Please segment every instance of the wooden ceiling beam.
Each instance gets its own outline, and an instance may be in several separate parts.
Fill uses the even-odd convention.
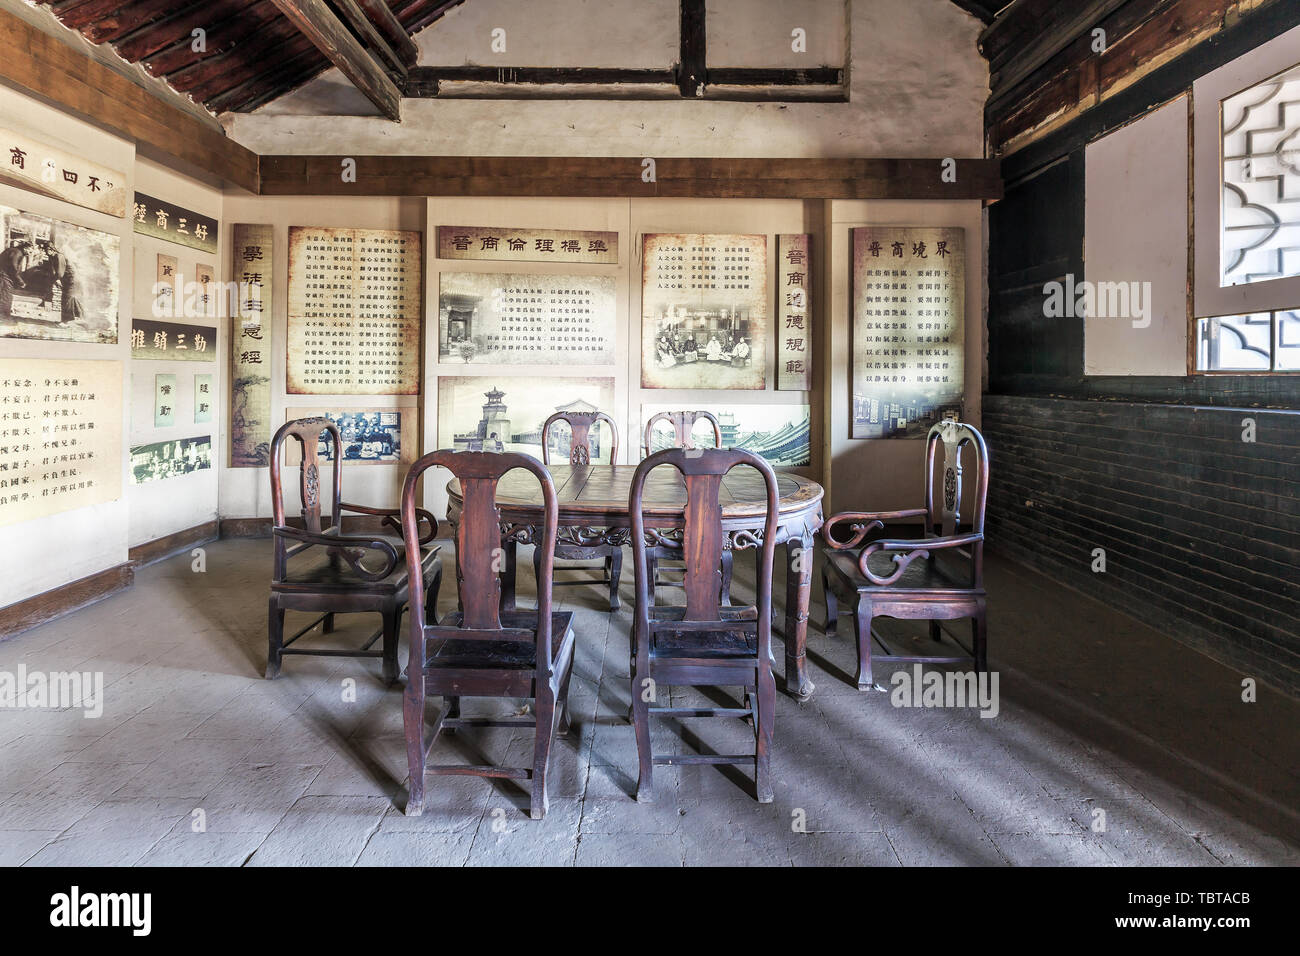
[[[292,23],[390,120],[400,121],[401,94],[393,82],[330,9],[323,0],[271,0]]]
[[[401,76],[405,75],[407,68],[406,64],[371,19],[354,0],[333,0],[333,7],[351,27],[358,39],[363,45],[381,56],[388,64],[392,71]]]
[[[255,193],[258,189],[258,156],[184,110],[165,102],[155,94],[57,38],[47,34],[7,11],[0,10],[0,76],[9,84],[36,97],[59,104],[68,111],[135,144],[144,151],[169,155],[221,179]]]
[[[262,195],[497,196],[626,197],[991,200],[1001,198],[1002,182],[998,160],[957,159],[955,182],[944,182],[942,159],[658,158],[655,183],[643,182],[643,157],[470,157],[356,156],[356,182],[343,182],[340,173],[343,156],[263,155],[260,163]]]
[[[419,52],[418,48],[385,0],[356,0],[359,6],[384,36],[398,56],[403,66],[408,68],[417,64]]]

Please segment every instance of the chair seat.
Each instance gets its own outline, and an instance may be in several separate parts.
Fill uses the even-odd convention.
[[[952,592],[956,591],[981,592],[970,584],[970,562],[939,555],[937,560],[918,558],[909,565],[898,580],[888,585],[877,585],[863,576],[858,565],[858,553],[846,551],[833,551],[826,555],[828,567],[850,586],[859,590]],[[892,575],[894,568],[891,553],[879,553],[871,557],[870,566],[874,573],[884,576]],[[924,543],[918,539],[917,546],[922,547]]]
[[[426,669],[476,669],[533,670],[536,665],[536,641],[459,640],[454,638],[432,638],[427,643]],[[558,656],[565,642],[573,638],[572,623],[573,611],[558,611],[551,614],[552,639],[552,660]],[[523,628],[535,631],[537,624],[537,612],[525,610],[501,611],[501,623],[503,628]],[[459,611],[449,615],[439,624],[439,630],[459,627],[462,617]]]
[[[341,556],[332,559],[326,549],[316,545],[301,554],[288,558],[285,577],[282,582],[272,582],[273,591],[279,585],[285,585],[295,590],[306,588],[346,591],[367,590],[394,594],[406,588],[407,580],[404,544],[398,539],[384,538],[393,545],[399,559],[391,573],[381,580],[371,581],[359,576]],[[440,547],[434,546],[427,550],[422,562],[426,584],[430,579],[430,573],[438,558]],[[376,551],[363,549],[365,553],[362,559],[366,566],[376,568],[382,565],[383,555]]]
[[[685,608],[678,606],[660,606],[653,609],[651,615],[652,628],[656,627],[650,649],[651,658],[665,660],[677,658],[712,659],[755,658],[758,652],[756,631],[753,627],[721,628],[715,630],[672,630],[672,622],[684,620]],[[757,621],[757,609],[751,606],[719,606],[719,617],[722,621],[753,626]]]

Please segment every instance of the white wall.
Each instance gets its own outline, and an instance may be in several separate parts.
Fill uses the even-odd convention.
[[[847,41],[850,99],[848,103],[780,103],[664,100],[642,101],[533,99],[520,101],[445,98],[404,100],[400,125],[376,116],[374,108],[335,69],[252,114],[229,115],[221,119],[237,141],[262,153],[610,156],[869,156],[976,157],[983,155],[982,109],[988,90],[988,69],[975,46],[982,24],[948,0],[850,0],[802,0],[798,4],[771,0],[731,0],[709,4],[711,65],[843,66],[841,45]],[[553,0],[520,4],[517,0],[476,0],[456,7],[417,36],[422,64],[576,65],[668,68],[677,58],[677,4],[671,0]],[[792,54],[788,36],[795,25],[809,33],[809,53]],[[492,27],[507,29],[507,55],[492,57],[489,46]]]
[[[903,439],[851,439],[852,302],[851,297],[851,228],[863,226],[895,225],[964,227],[966,251],[965,327],[965,409],[962,419],[980,428],[982,373],[986,351],[986,246],[983,230],[983,210],[980,201],[948,202],[926,201],[832,201],[830,215],[829,289],[822,294],[830,299],[829,329],[822,361],[829,370],[823,393],[829,427],[825,434],[830,464],[826,471],[828,498],[827,515],[840,510],[881,511],[920,507],[924,504],[923,441]]]
[[[1150,283],[1150,325],[1136,328],[1131,318],[1090,315],[1084,321],[1084,372],[1089,375],[1157,375],[1180,376],[1187,374],[1189,221],[1187,148],[1189,121],[1189,97],[1183,96],[1087,146],[1085,153],[1085,278],[1090,282]]]
[[[128,525],[126,453],[124,447],[122,468],[123,496],[116,500],[0,527],[0,607],[127,561]],[[119,341],[116,345],[87,344],[7,338],[0,339],[0,354],[7,358],[35,359],[108,360],[122,363],[123,391],[126,395],[129,360],[129,323],[132,294],[131,254],[132,238],[130,219],[118,218],[0,183],[0,204],[120,236]],[[83,155],[127,175],[129,196],[134,164],[134,146],[15,92],[0,86],[0,123],[71,153]],[[123,437],[128,433],[128,411],[124,401],[121,411]]]

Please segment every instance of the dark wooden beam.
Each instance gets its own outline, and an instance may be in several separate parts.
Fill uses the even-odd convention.
[[[706,65],[706,49],[705,0],[679,0],[680,7],[679,62],[677,68],[677,83],[682,96],[691,97],[697,96],[708,81]]]
[[[356,183],[343,183],[340,174],[342,156],[266,155],[261,157],[261,193],[267,195],[502,196],[859,199],[926,199],[993,200],[1001,197],[1002,187],[998,161],[982,159],[957,159],[955,182],[944,182],[941,159],[657,158],[655,182],[643,182],[643,158],[357,156]]]
[[[403,84],[403,95],[415,98],[433,98],[442,93],[442,82],[468,82],[499,85],[505,88],[502,92],[508,96],[512,87],[563,85],[579,86],[653,86],[669,88],[677,85],[677,72],[673,70],[575,67],[503,67],[465,65],[442,67],[427,66],[411,68]],[[778,89],[784,87],[843,87],[844,70],[837,67],[818,67],[807,69],[728,68],[709,70],[710,86],[764,87]]]
[[[400,75],[404,75],[407,69],[407,65],[372,21],[362,10],[355,0],[333,0],[333,6],[343,17],[363,45],[376,52],[387,62],[393,71]]]
[[[951,0],[957,7],[974,16],[986,25],[992,23],[999,7],[1005,4],[994,0],[990,2],[981,2],[981,0]]]
[[[144,150],[169,155],[232,184],[256,193],[258,186],[258,156],[225,136],[223,132],[174,106],[82,52],[32,26],[8,12],[0,11],[0,77],[16,88],[59,105],[67,111],[136,144]]]
[[[360,7],[385,37],[406,68],[416,65],[419,52],[418,48],[385,0],[356,0]]]
[[[1126,5],[1131,0],[1092,0],[1079,6],[1067,5],[1059,20],[1048,30],[1038,35],[1001,68],[994,71],[990,79],[991,94],[990,102],[1008,94],[1020,82],[1116,10]]]
[[[292,23],[363,93],[371,100],[383,115],[394,121],[400,121],[400,93],[392,81],[331,10],[323,0],[271,0]]]

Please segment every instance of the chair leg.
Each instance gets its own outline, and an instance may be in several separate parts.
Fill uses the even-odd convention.
[[[860,691],[869,690],[873,685],[871,654],[872,645],[871,640],[872,604],[859,596],[855,617],[855,627],[858,649],[858,662],[857,685]]]
[[[335,628],[335,614],[332,612],[325,615],[322,624],[322,633],[328,634],[334,632]]]
[[[397,660],[400,631],[400,622],[403,611],[402,607],[397,607],[392,610],[381,612],[383,623],[383,641],[381,672],[383,680],[390,685],[397,680],[400,672]]]
[[[734,552],[728,549],[721,551],[721,575],[722,579],[721,594],[721,603],[725,606],[731,606],[730,590],[733,576]]]
[[[837,634],[839,609],[838,598],[831,586],[829,576],[823,568],[822,578],[826,611],[825,635],[830,636]]]
[[[559,714],[557,728],[558,735],[568,736],[570,729],[570,715],[568,699],[569,686],[573,668],[571,660],[559,686],[558,699]]]
[[[284,619],[285,611],[279,607],[275,597],[271,597],[269,603],[268,626],[268,652],[265,678],[269,680],[274,679],[279,676],[281,668],[283,644]]]
[[[620,609],[619,588],[623,557],[622,547],[619,547],[613,551],[607,559],[607,571],[609,579],[609,609],[612,613]]]
[[[423,813],[425,792],[426,749],[424,737],[425,721],[424,717],[425,705],[423,686],[423,675],[409,675],[403,698],[403,713],[404,733],[408,756],[409,792],[405,816],[418,816]]]
[[[651,548],[647,550],[647,562],[648,594],[653,605],[655,598],[655,592],[658,585],[658,564],[657,555],[654,549]]]
[[[929,623],[929,630],[930,636],[933,641],[938,642],[942,640],[942,629],[939,620],[931,620]]]
[[[973,649],[975,653],[975,667],[978,674],[988,670],[987,657],[987,625],[986,608],[984,602],[980,602],[977,611],[972,620],[973,640]]]
[[[757,799],[759,803],[771,803],[774,797],[771,779],[771,754],[773,741],[776,692],[775,679],[769,661],[760,660],[757,682],[757,725],[755,775]]]
[[[443,725],[441,731],[442,735],[453,735],[456,728],[446,726],[446,720],[459,718],[461,714],[459,696],[449,696],[444,698],[445,715]]]
[[[535,820],[542,820],[548,808],[547,774],[551,744],[555,729],[555,713],[556,703],[553,690],[548,686],[538,688],[535,704],[536,723],[530,806],[530,817]]]
[[[631,682],[633,720],[637,745],[639,770],[636,795],[637,802],[649,803],[654,801],[653,780],[653,755],[650,736],[649,719],[649,703],[643,696],[645,689],[640,686],[643,676],[649,677],[638,666],[634,666]]]

